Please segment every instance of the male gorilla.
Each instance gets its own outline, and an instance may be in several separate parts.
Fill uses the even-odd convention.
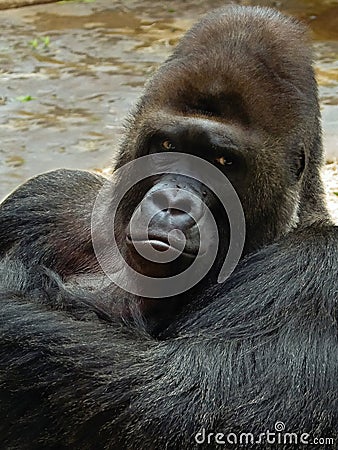
[[[40,176],[27,182],[4,201],[0,209],[1,384],[0,433],[3,449],[162,449],[190,449],[198,446],[236,448],[243,442],[248,447],[262,449],[278,443],[281,448],[295,448],[318,437],[337,438],[337,278],[338,234],[326,211],[319,172],[322,160],[321,130],[316,86],[305,29],[294,20],[270,9],[231,6],[211,12],[185,35],[174,52],[153,77],[130,120],[116,169],[143,155],[177,151],[192,154],[213,163],[230,179],[243,205],[247,232],[242,260],[232,275],[222,285],[216,282],[217,272],[228,248],[229,226],[226,215],[213,193],[200,182],[184,176],[165,174],[147,179],[128,192],[119,211],[116,233],[119,247],[130,264],[148,276],[161,277],[174,274],[192,260],[197,253],[196,235],[189,211],[200,208],[193,199],[202,198],[216,218],[221,243],[215,266],[197,286],[173,298],[142,298],[125,293],[110,282],[96,260],[91,239],[91,214],[95,200],[106,179],[88,172],[61,170]],[[127,225],[142,199],[144,209],[156,211],[147,240],[161,251],[170,247],[165,235],[176,228],[186,235],[189,255],[172,264],[147,264],[136,253]],[[285,423],[285,432],[298,435],[278,435],[276,421]],[[162,208],[157,196],[171,204],[171,208]],[[258,436],[268,430],[276,435]]]

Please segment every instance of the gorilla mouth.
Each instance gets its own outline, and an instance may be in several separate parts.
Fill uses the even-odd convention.
[[[158,251],[163,252],[167,251],[171,249],[176,250],[180,252],[180,256],[182,255],[186,257],[195,258],[198,253],[198,248],[193,250],[185,247],[183,251],[181,249],[178,241],[172,239],[170,243],[169,242],[167,236],[160,234],[149,234],[148,237],[135,236],[131,237],[130,233],[127,233],[126,237],[126,241],[128,246],[134,246],[133,244],[134,242],[140,245],[144,244],[145,246],[150,244],[154,249]]]

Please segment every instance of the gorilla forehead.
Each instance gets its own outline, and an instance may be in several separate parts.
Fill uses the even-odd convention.
[[[271,133],[278,134],[299,128],[307,127],[310,134],[317,112],[315,107],[317,91],[311,64],[311,53],[307,44],[307,35],[302,25],[275,12],[257,8],[238,8],[226,7],[208,15],[188,33],[182,39],[174,53],[160,69],[148,85],[145,101],[152,109],[169,107],[181,112],[192,111],[209,113],[214,117],[237,121],[245,125],[257,126]],[[290,38],[290,27],[293,33]]]
[[[209,64],[201,58],[197,60],[173,60],[164,65],[151,82],[151,86],[147,93],[147,103],[151,105],[152,110],[157,108],[162,110],[166,108],[172,112],[212,116],[214,120],[225,120],[238,122],[245,126],[256,126],[273,133],[288,132],[302,122],[308,123],[316,117],[311,99],[316,91],[313,83],[313,90],[302,91],[298,86],[298,81],[292,73],[284,77],[259,60],[251,56],[240,64],[223,55],[219,64]]]

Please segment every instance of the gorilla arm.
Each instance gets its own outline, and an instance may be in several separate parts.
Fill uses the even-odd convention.
[[[13,258],[17,258],[31,265],[37,263],[43,264],[55,270],[61,276],[92,271],[97,267],[91,241],[91,213],[98,192],[106,180],[104,177],[85,171],[61,169],[51,172],[45,173],[29,180],[12,193],[0,206],[0,257],[9,252]]]
[[[161,341],[154,340],[143,332],[117,325],[112,317],[99,320],[80,321],[63,311],[49,311],[45,304],[54,303],[59,296],[74,310],[88,308],[97,301],[97,293],[72,293],[50,272],[32,282],[32,276],[21,266],[9,261],[3,261],[0,278],[1,295],[1,397],[0,410],[3,444],[9,448],[129,448],[194,448],[194,435],[203,427],[210,431],[228,433],[237,431],[258,433],[273,429],[275,421],[285,421],[287,432],[310,433],[321,436],[337,437],[337,292],[337,228],[326,223],[292,233],[284,240],[269,246],[243,261],[234,275],[224,284],[211,289],[204,297],[203,304],[196,304],[165,332]]]

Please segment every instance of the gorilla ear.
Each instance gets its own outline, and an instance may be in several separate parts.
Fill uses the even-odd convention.
[[[305,170],[306,162],[305,148],[303,143],[300,143],[296,152],[295,153],[296,158],[294,164],[294,169],[297,180],[298,181]]]

